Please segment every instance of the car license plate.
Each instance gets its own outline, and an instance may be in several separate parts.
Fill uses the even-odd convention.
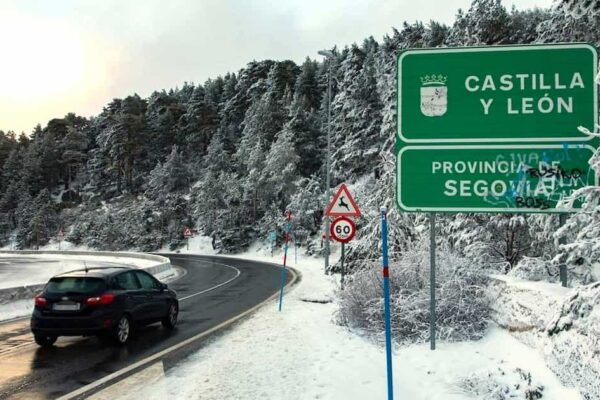
[[[76,303],[66,304],[55,303],[53,306],[53,310],[60,311],[76,311],[80,309],[80,303]]]

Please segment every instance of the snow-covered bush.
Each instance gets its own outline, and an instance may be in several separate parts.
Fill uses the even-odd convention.
[[[507,275],[526,280],[535,281],[545,281],[556,282],[559,272],[558,267],[549,261],[535,257],[524,257]]]
[[[580,288],[563,303],[561,310],[549,324],[546,330],[547,338],[545,353],[548,364],[561,378],[566,383],[579,387],[586,399],[600,399],[600,386],[597,379],[600,374],[600,282]]]
[[[535,400],[543,398],[544,390],[544,386],[532,379],[531,373],[520,368],[508,369],[499,367],[495,370],[476,372],[458,382],[459,388],[469,394],[481,399],[490,400],[508,400],[512,399]]]
[[[564,199],[559,205],[568,209],[572,209],[576,201],[584,200],[579,210],[568,218],[564,226],[557,230],[554,235],[555,239],[566,238],[568,243],[560,246],[560,251],[552,260],[555,265],[564,264],[569,268],[570,278],[574,277],[578,283],[587,284],[596,280],[594,270],[600,257],[600,206],[600,186],[592,185],[574,191],[569,197]],[[600,174],[600,151],[597,149],[589,161],[590,171],[596,174]],[[579,129],[590,136],[600,137],[600,126],[596,126],[597,132],[591,132],[583,127]]]
[[[456,341],[481,338],[487,326],[489,314],[487,299],[484,292],[487,279],[486,272],[470,261],[447,250],[438,250],[436,264],[436,295],[438,328],[437,335],[440,339]],[[430,272],[428,248],[416,244],[411,249],[406,251],[398,260],[390,265],[392,304],[392,326],[394,339],[401,343],[411,343],[428,341],[429,335],[429,298],[430,294],[429,283]],[[375,338],[381,338],[384,330],[381,264],[371,263],[368,267],[355,273],[344,291],[340,291],[340,307],[337,317],[339,323],[362,331]]]

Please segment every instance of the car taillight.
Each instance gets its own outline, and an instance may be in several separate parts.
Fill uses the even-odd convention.
[[[85,303],[90,306],[105,305],[109,304],[113,302],[115,298],[115,294],[106,293],[108,294],[103,294],[99,296],[91,297],[87,298]]]
[[[46,299],[40,295],[39,295],[35,297],[35,305],[43,307],[48,305],[48,303],[47,299]]]

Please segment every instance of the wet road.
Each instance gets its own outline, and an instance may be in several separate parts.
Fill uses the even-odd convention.
[[[164,255],[171,259],[172,264],[184,268],[188,274],[168,286],[177,291],[180,302],[180,320],[177,328],[171,333],[156,324],[139,330],[128,344],[121,348],[103,345],[95,338],[59,338],[54,348],[43,349],[34,344],[29,329],[29,320],[0,324],[0,399],[51,399],[59,397],[213,327],[237,315],[268,298],[278,290],[281,269],[272,265],[239,259],[185,255]],[[194,350],[200,347],[203,343],[192,343],[163,360],[167,365],[174,364]]]

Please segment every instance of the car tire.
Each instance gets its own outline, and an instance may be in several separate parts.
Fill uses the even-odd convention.
[[[34,335],[34,339],[37,344],[42,347],[51,347],[56,342],[57,338],[57,336],[37,335],[38,334]]]
[[[126,344],[129,340],[131,336],[132,330],[132,323],[130,317],[124,313],[118,320],[116,324],[113,329],[112,337],[117,345],[122,345]]]
[[[175,301],[169,305],[169,306],[167,315],[161,320],[163,327],[170,330],[174,329],[177,323],[178,317],[178,305]]]

